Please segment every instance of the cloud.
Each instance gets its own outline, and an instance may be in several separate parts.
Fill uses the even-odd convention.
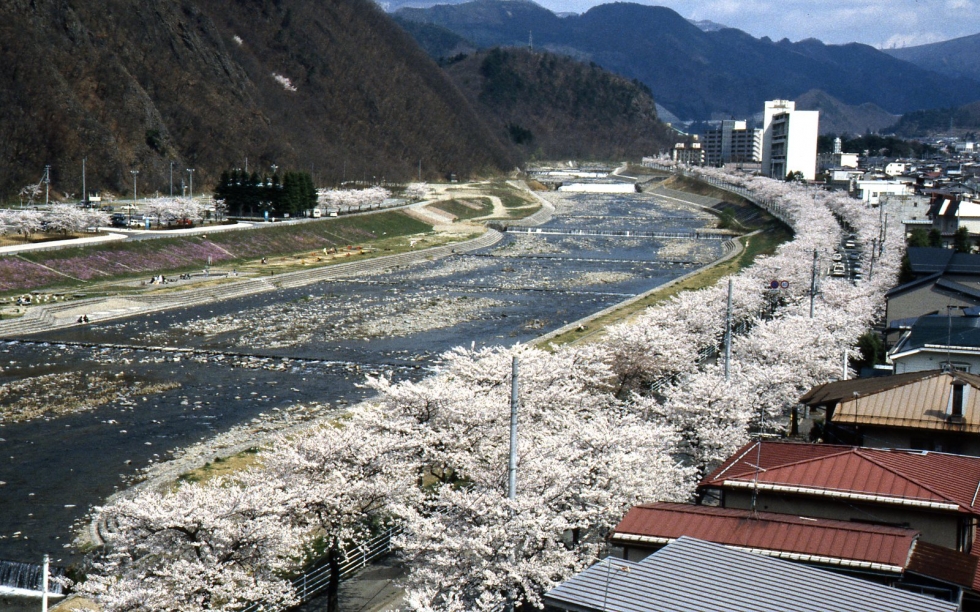
[[[976,11],[978,0],[834,0],[783,0],[779,2],[756,0],[632,0],[671,8],[686,18],[712,21],[743,30],[756,37],[768,36],[774,39],[788,38],[795,41],[807,38],[816,38],[831,44],[859,42],[876,46],[915,45],[980,33],[980,11]],[[582,11],[597,4],[615,0],[537,0],[549,9],[557,11]]]

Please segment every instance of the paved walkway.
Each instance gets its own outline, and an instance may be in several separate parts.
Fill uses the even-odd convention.
[[[330,265],[272,276],[244,277],[221,284],[212,284],[180,291],[161,293],[148,292],[154,287],[147,286],[147,293],[128,296],[98,297],[30,307],[23,317],[0,321],[0,338],[11,339],[73,325],[85,325],[77,322],[79,316],[87,316],[90,323],[100,322],[179,307],[187,307],[285,288],[296,288],[322,281],[350,276],[366,271],[413,264],[489,247],[501,240],[502,234],[488,229],[482,236],[468,241],[388,256]]]

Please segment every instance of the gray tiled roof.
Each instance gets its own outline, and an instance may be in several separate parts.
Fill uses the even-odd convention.
[[[605,611],[614,612],[710,612],[719,611],[772,612],[798,611],[803,612],[865,612],[872,610],[883,612],[951,612],[957,609],[956,604],[862,580],[686,537],[682,537],[638,563],[608,558],[575,576],[547,593],[545,599],[546,604],[577,612]]]

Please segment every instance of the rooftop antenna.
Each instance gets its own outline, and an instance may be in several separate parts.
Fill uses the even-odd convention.
[[[951,362],[951,327],[952,317],[951,313],[954,306],[950,304],[947,307],[947,341],[946,348],[947,358],[944,367],[944,371],[952,372],[953,368]]]

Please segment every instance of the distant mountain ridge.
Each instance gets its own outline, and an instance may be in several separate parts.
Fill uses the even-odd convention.
[[[899,114],[918,109],[959,105],[980,99],[980,82],[967,79],[952,79],[905,62],[864,44],[826,45],[816,40],[773,42],[767,38],[757,39],[739,30],[728,28],[705,32],[669,8],[618,2],[596,6],[581,15],[562,18],[529,1],[479,0],[471,2],[420,9],[403,8],[396,12],[401,18],[443,26],[482,48],[498,46],[527,46],[530,32],[537,47],[586,59],[624,76],[637,79],[651,87],[656,101],[683,119],[703,119],[752,115],[760,110],[765,99],[793,99],[816,88],[850,106],[873,103],[890,113]]]
[[[882,50],[887,54],[916,65],[922,68],[940,73],[953,78],[969,78],[980,81],[980,34],[975,34],[946,41],[918,46]]]

